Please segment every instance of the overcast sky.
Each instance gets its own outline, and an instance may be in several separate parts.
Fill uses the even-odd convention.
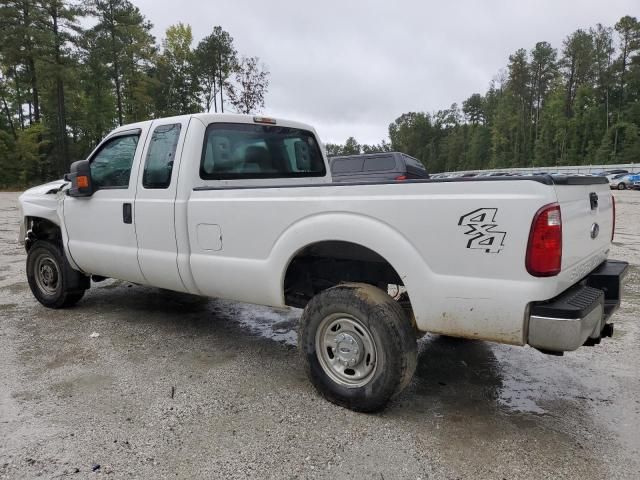
[[[324,142],[343,142],[349,136],[355,136],[360,143],[376,143],[387,137],[388,125],[401,114],[408,111],[433,111],[461,102],[474,92],[484,93],[491,79],[507,64],[508,56],[518,48],[530,49],[539,41],[548,41],[558,49],[566,36],[577,28],[587,28],[599,22],[612,27],[622,15],[640,16],[640,0],[529,0],[464,0],[434,1],[324,0],[317,1],[249,0],[132,0],[154,25],[154,33],[159,43],[167,27],[178,22],[188,23],[193,27],[194,45],[219,24],[232,35],[239,53],[251,56],[258,55],[271,72],[269,91],[263,113],[314,124]]]

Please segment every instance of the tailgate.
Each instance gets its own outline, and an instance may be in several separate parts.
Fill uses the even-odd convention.
[[[564,177],[559,179],[554,178],[557,199],[561,209],[562,223],[562,268],[559,278],[565,289],[583,278],[606,259],[610,247],[613,224],[613,215],[612,194],[606,179],[602,177]]]

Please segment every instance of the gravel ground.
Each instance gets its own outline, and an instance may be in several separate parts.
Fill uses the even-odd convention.
[[[615,318],[616,330],[612,340],[559,357],[548,357],[532,349],[427,336],[419,342],[419,363],[413,383],[382,414],[356,414],[323,401],[306,381],[295,345],[298,310],[279,310],[171,293],[111,280],[96,284],[76,307],[55,312],[39,305],[30,293],[24,273],[25,254],[17,244],[17,194],[0,193],[0,478],[253,478],[478,479],[557,478],[594,479],[640,478],[640,339],[637,319],[640,307],[640,192],[618,192],[618,232],[611,257],[627,259],[634,265],[627,279],[625,302]]]

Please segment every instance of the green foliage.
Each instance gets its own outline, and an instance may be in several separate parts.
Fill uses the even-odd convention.
[[[224,111],[223,101],[224,97],[223,92],[230,76],[238,67],[237,53],[233,45],[233,39],[228,32],[224,31],[221,26],[216,26],[211,33],[200,42],[194,52],[194,71],[199,89],[200,98],[207,112],[213,110],[217,112],[219,103],[221,111]],[[220,103],[217,99],[220,94]]]
[[[547,42],[538,42],[530,51],[519,49],[510,56],[506,69],[498,74],[485,94],[475,93],[462,102],[462,111],[454,104],[451,108],[433,113],[413,112],[402,114],[389,127],[390,147],[420,159],[431,172],[493,168],[536,167],[601,163],[640,163],[640,23],[635,17],[625,16],[612,28],[599,24],[587,30],[578,29],[564,40],[560,53]],[[345,146],[331,145],[333,151],[341,151]]]
[[[193,37],[190,25],[179,24],[169,27],[159,47],[151,33],[152,25],[130,0],[3,0],[0,5],[0,188],[20,187],[62,176],[72,161],[85,157],[108,132],[118,125],[170,115],[185,114],[223,106],[223,100],[232,103],[231,88],[240,98],[236,111],[252,111],[263,106],[268,82],[268,71],[258,67],[259,61],[253,56],[250,66],[239,64],[231,35],[218,26],[192,50]]]
[[[17,178],[19,185],[27,185],[40,182],[51,177],[52,171],[52,165],[46,161],[46,157],[42,152],[47,150],[50,146],[50,142],[47,139],[49,135],[47,129],[41,124],[36,124],[28,128],[20,131],[15,141],[14,148],[9,157],[9,162],[17,167],[19,171]]]
[[[387,152],[391,152],[391,144],[384,140],[383,140],[378,144],[359,144],[357,140],[353,137],[349,137],[344,144],[337,144],[327,143],[325,146],[328,156],[343,156],[348,155],[369,154]]]
[[[193,39],[191,27],[181,23],[168,27],[163,44],[163,53],[158,59],[157,68],[158,74],[157,78],[160,91],[157,96],[158,102],[156,110],[159,116],[171,116],[188,113],[196,113],[199,109],[197,94],[197,86],[193,62],[194,55],[191,46]]]
[[[237,112],[247,114],[259,112],[264,106],[264,100],[269,82],[268,78],[269,74],[265,67],[260,65],[258,57],[242,57],[235,70],[235,83],[227,83],[227,92],[230,102]]]

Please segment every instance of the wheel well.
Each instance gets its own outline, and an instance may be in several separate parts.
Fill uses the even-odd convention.
[[[398,286],[397,297],[408,304],[408,295],[401,293],[403,284],[402,279],[388,261],[379,254],[368,248],[354,243],[342,241],[323,241],[308,246],[299,251],[291,261],[286,271],[283,285],[286,305],[302,308],[314,296],[321,291],[344,282],[354,282],[367,283],[378,287],[387,292],[390,284]]]
[[[25,247],[27,252],[36,240],[48,240],[57,244],[62,245],[62,239],[60,227],[49,220],[38,217],[27,217],[26,222],[26,232]]]

